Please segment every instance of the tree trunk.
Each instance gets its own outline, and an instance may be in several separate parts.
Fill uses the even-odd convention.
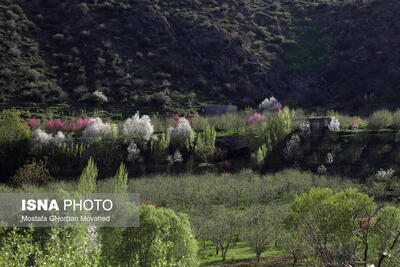
[[[220,254],[219,253],[219,247],[220,246],[216,245],[216,255]]]
[[[259,252],[256,253],[257,257],[257,265],[260,261],[260,259],[261,253]]]
[[[296,267],[298,261],[298,257],[297,256],[293,254],[293,262],[292,266],[295,267]]]

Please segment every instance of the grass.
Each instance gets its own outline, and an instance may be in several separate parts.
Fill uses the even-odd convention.
[[[250,266],[254,264],[256,260],[255,254],[244,242],[240,242],[228,249],[227,257],[225,262],[222,261],[221,252],[219,252],[219,255],[216,255],[215,247],[212,242],[208,241],[206,243],[206,248],[204,251],[203,243],[199,242],[199,245],[201,248],[199,252],[200,266],[221,266],[225,264],[231,266]],[[273,247],[261,254],[263,266],[284,266],[290,263],[290,260],[284,252],[276,248]],[[278,261],[282,264],[277,265]]]

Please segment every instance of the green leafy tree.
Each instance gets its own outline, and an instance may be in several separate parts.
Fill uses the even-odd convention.
[[[187,216],[183,214],[175,214],[172,210],[163,208],[156,208],[153,206],[145,205],[140,207],[140,227],[126,228],[122,231],[122,239],[120,243],[115,245],[115,250],[117,253],[117,265],[126,266],[139,266],[143,267],[152,266],[158,266],[157,263],[162,260],[164,266],[170,266],[177,264],[184,266],[198,266],[197,255],[197,243],[191,230],[189,221]],[[160,242],[167,245],[160,248]]]
[[[370,223],[372,224],[372,238],[371,245],[372,249],[371,253],[372,257],[375,257],[374,261],[377,267],[386,266],[400,266],[400,209],[392,206],[388,206],[383,208],[375,218],[371,219]]]
[[[256,130],[255,137],[257,147],[256,152],[252,153],[251,158],[254,164],[259,168],[263,166],[266,158],[271,151],[291,133],[292,129],[292,120],[294,116],[294,111],[290,111],[286,106],[285,108],[277,113],[270,119],[268,123],[263,124],[261,128]]]
[[[354,265],[357,260],[362,258],[361,254],[363,251],[360,240],[354,233],[358,231],[361,226],[359,222],[375,213],[377,207],[372,198],[354,189],[350,189],[334,194],[331,189],[312,189],[308,192],[296,197],[289,207],[289,213],[285,221],[289,228],[298,232],[307,244],[314,252],[315,257],[319,260],[322,265]]]

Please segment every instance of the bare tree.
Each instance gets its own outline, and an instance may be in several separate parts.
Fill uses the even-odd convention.
[[[278,230],[278,226],[280,219],[277,211],[269,207],[263,206],[252,206],[246,213],[243,219],[243,226],[242,235],[243,239],[252,250],[256,253],[257,259],[257,264],[260,261],[261,253],[265,252],[272,243],[277,237],[276,233]]]
[[[225,261],[228,250],[232,244],[237,233],[239,224],[239,215],[238,211],[232,209],[232,210],[227,209],[223,206],[219,206],[214,212],[213,216],[208,222],[208,233],[210,238],[216,246],[217,255],[220,248],[221,252],[222,260]]]

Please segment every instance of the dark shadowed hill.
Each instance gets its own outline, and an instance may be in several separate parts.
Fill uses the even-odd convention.
[[[273,95],[285,102],[308,108],[319,106],[338,109],[361,110],[387,105],[395,106],[400,100],[400,2],[395,0],[360,1],[310,0],[229,0],[224,1],[204,0],[90,0],[1,0],[0,7],[0,99],[3,105],[50,105],[60,103],[74,106],[101,105],[105,107],[126,107],[150,111],[172,112],[178,109],[195,109],[205,103],[232,103],[240,106],[257,105],[263,98]]]

